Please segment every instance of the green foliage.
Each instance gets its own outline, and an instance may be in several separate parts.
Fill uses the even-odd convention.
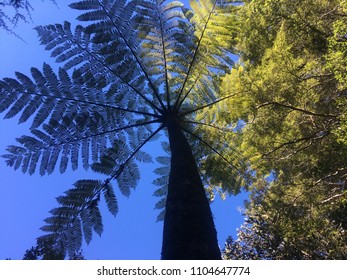
[[[222,87],[227,95],[234,94],[235,98],[229,98],[223,115],[226,121],[238,122],[241,118],[245,123],[240,135],[239,146],[244,156],[248,158],[255,175],[250,202],[246,209],[247,221],[240,230],[238,242],[230,240],[225,252],[231,259],[233,252],[244,245],[249,258],[292,259],[342,259],[346,257],[346,185],[347,171],[346,160],[347,156],[346,133],[345,51],[346,1],[334,1],[316,0],[294,1],[255,0],[246,2],[238,11],[240,22],[235,46],[241,56],[241,63],[224,79]],[[269,186],[265,179],[270,173],[272,182]]]
[[[152,158],[141,149],[150,141],[156,140],[169,122],[174,120],[186,134],[202,175],[207,183],[209,193],[237,193],[250,182],[243,179],[243,173],[247,173],[248,168],[235,146],[224,144],[233,132],[228,123],[220,123],[212,107],[221,112],[221,103],[232,96],[221,96],[219,89],[221,77],[228,73],[233,65],[231,47],[234,43],[231,34],[235,33],[235,6],[232,1],[219,2],[210,0],[192,1],[190,10],[179,2],[147,0],[123,1],[109,1],[90,0],[71,3],[70,7],[80,11],[79,17],[80,25],[74,26],[70,22],[36,27],[40,41],[62,67],[57,71],[45,63],[42,70],[31,68],[31,78],[18,72],[15,79],[4,78],[0,83],[0,112],[5,112],[5,119],[19,116],[20,122],[32,121],[31,135],[18,138],[19,145],[8,147],[8,154],[4,156],[8,165],[31,174],[37,171],[42,175],[49,174],[58,168],[63,174],[69,166],[74,170],[82,165],[107,176],[104,181],[80,180],[63,196],[58,198],[59,206],[51,211],[52,216],[45,220],[46,224],[42,229],[48,234],[40,239],[53,244],[54,250],[73,257],[80,249],[84,239],[88,244],[91,240],[93,231],[100,235],[103,231],[99,203],[103,196],[110,212],[115,216],[118,210],[115,191],[109,182],[116,180],[121,193],[127,197],[136,186],[140,177],[138,162],[151,162]],[[163,219],[167,191],[168,159],[159,156],[158,161],[164,165],[155,170],[159,177],[154,183],[159,187],[155,193],[160,199],[155,208],[163,210],[157,219]]]
[[[304,192],[299,192],[297,187],[289,186],[290,190],[286,190],[280,185],[275,183],[270,186],[267,182],[263,182],[262,189],[255,190],[252,195],[246,211],[246,220],[238,231],[238,240],[228,239],[224,250],[224,257],[227,259],[297,259],[301,260],[306,259],[345,259],[347,253],[345,229],[346,227],[346,202],[338,203],[331,203],[332,199],[329,201],[321,201],[317,202],[317,190],[311,190]],[[296,196],[292,195],[295,191]]]
[[[328,40],[328,52],[326,56],[327,62],[327,68],[334,73],[334,77],[335,76],[338,83],[338,87],[341,91],[345,90],[347,86],[347,82],[345,70],[347,65],[345,64],[347,63],[345,57],[347,53],[347,44],[345,36],[346,32],[346,25],[347,21],[343,16],[334,22],[333,27],[333,34]],[[337,105],[341,108],[340,124],[334,132],[338,135],[338,140],[343,144],[347,145],[347,103],[345,98],[341,98],[337,101]],[[346,1],[342,1],[340,9],[342,13],[346,13],[347,9],[347,5]]]

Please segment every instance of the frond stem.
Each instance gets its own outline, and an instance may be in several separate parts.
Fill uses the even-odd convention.
[[[165,74],[166,93],[166,97],[167,107],[169,111],[171,107],[170,100],[170,91],[168,79],[168,78],[167,59],[166,54],[165,44],[163,27],[162,23],[162,19],[159,11],[158,10],[158,6],[156,6],[159,19],[160,23],[161,39],[162,48],[164,64]]]
[[[238,168],[227,159],[218,151],[208,143],[199,136],[192,132],[182,127],[182,130],[186,132],[194,137],[210,149],[214,152],[220,157],[229,165],[233,168],[234,168],[240,173],[238,174],[242,174],[242,173],[239,168]]]
[[[193,89],[196,84],[198,80],[201,76],[201,73],[199,73],[199,74],[196,78],[193,84],[190,88],[186,93],[184,96],[179,102],[178,107],[177,105],[178,111],[179,109],[182,105],[185,100]]]
[[[65,234],[65,232],[69,227],[73,227],[75,221],[82,212],[99,198],[100,194],[104,188],[108,186],[108,185],[112,179],[118,178],[124,169],[125,166],[141,148],[163,128],[163,125],[160,127],[154,132],[137,148],[132,153],[123,164],[121,164],[115,172],[110,177],[106,179],[100,187],[95,189],[95,192],[92,197],[91,197],[86,201],[78,208],[80,208],[71,219],[69,223],[62,225],[62,229],[57,230],[56,234]]]
[[[97,57],[97,55],[94,55],[89,51],[80,46],[83,49],[90,55],[95,59],[104,67],[119,79],[126,85],[136,93],[146,102],[153,108],[159,112],[162,113],[162,110],[137,89],[132,85],[129,83],[121,76],[116,72],[109,66],[102,61],[102,60]]]
[[[231,132],[229,133],[235,132],[231,129],[219,127],[214,125],[201,122],[195,121],[186,120],[183,122],[188,123],[194,124],[198,125],[207,126],[215,129],[220,131],[227,132]]]
[[[129,129],[136,127],[142,126],[160,122],[157,120],[151,120],[153,121],[148,121],[140,123],[134,124],[132,124],[125,126],[117,128],[107,131],[102,132],[95,134],[89,135],[70,141],[62,142],[55,144],[50,145],[40,148],[43,149],[60,146],[61,145],[74,143],[82,141],[88,139],[103,135]]]
[[[194,113],[198,111],[214,105],[220,102],[233,97],[237,95],[239,93],[235,93],[221,98],[214,101],[205,105],[198,107],[192,110],[190,110],[186,112],[183,112],[179,115],[181,116],[185,116]]]
[[[193,68],[193,66],[197,57],[198,51],[208,24],[215,9],[216,3],[217,5],[217,0],[215,0],[211,10],[206,21],[205,25],[203,29],[200,37],[194,52],[192,60],[189,66],[189,68],[187,74],[183,83],[181,89],[174,105],[174,110],[176,110],[176,112],[179,108],[180,99],[183,93],[184,89],[185,86],[188,80],[190,74]]]
[[[161,99],[157,90],[153,83],[149,77],[147,72],[142,64],[140,60],[133,49],[128,42],[123,34],[120,30],[117,25],[114,21],[112,17],[102,3],[98,0],[99,5],[100,5],[107,16],[118,33],[121,37],[135,59],[141,70],[144,74],[152,89],[162,108],[162,110],[165,110],[165,106]]]
[[[54,99],[59,100],[71,101],[79,103],[92,105],[122,111],[137,114],[149,116],[158,118],[161,117],[157,114],[134,110],[124,108],[117,106],[111,105],[88,101],[76,99],[77,98],[70,98],[66,97],[54,96],[47,94],[39,94],[35,92],[22,92],[22,94],[34,95],[35,96],[40,96]]]
[[[161,113],[162,113],[162,110],[137,89],[123,78],[123,77],[116,72],[109,66],[100,58],[99,59],[98,55],[89,50],[85,47],[81,46],[82,45],[78,42],[74,41],[71,42],[78,46],[81,50],[85,51],[87,54],[98,62],[104,67],[111,73],[117,77],[120,81],[126,85],[131,89],[137,94],[154,109]],[[65,38],[63,37],[62,37],[63,39]]]
[[[112,174],[110,178],[106,179],[110,181],[111,180],[118,177],[121,173],[125,167],[125,166],[135,155],[138,151],[154,137],[159,131],[163,129],[164,125],[160,125],[151,135],[136,148],[126,160],[125,162],[121,164],[119,168]]]

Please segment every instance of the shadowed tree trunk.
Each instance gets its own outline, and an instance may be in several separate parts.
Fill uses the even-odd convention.
[[[209,204],[197,167],[192,151],[179,125],[178,121],[173,118],[168,118],[167,127],[171,151],[171,165],[164,223],[162,254],[162,259],[176,260],[189,259],[203,259],[208,260],[217,259],[221,259],[221,255],[217,240],[217,236]]]
[[[232,156],[233,150],[216,143],[213,147],[201,139],[209,139],[212,127],[216,129],[214,140],[223,129],[218,127],[218,118],[211,117],[219,112],[211,107],[235,94],[221,93],[219,83],[220,78],[229,72],[234,63],[231,58],[233,39],[229,36],[236,30],[230,13],[235,4],[230,1],[225,4],[215,0],[198,0],[190,9],[179,1],[122,1],[92,0],[71,2],[70,7],[81,12],[77,19],[83,25],[68,23],[35,27],[41,42],[61,66],[57,72],[45,62],[42,70],[31,68],[31,78],[17,71],[15,79],[1,79],[0,84],[0,112],[6,112],[5,118],[19,117],[20,123],[33,119],[29,136],[25,135],[18,139],[19,146],[9,146],[5,156],[7,164],[30,174],[38,172],[43,175],[52,173],[57,167],[62,174],[70,165],[74,171],[82,162],[84,167],[108,176],[103,180],[78,180],[64,195],[57,198],[59,206],[54,208],[41,229],[46,233],[39,240],[54,240],[53,249],[72,257],[79,252],[84,240],[89,244],[94,233],[101,235],[103,231],[99,202],[104,200],[110,213],[116,217],[119,207],[112,183],[118,186],[121,193],[128,196],[141,179],[137,162],[150,162],[152,157],[141,149],[163,129],[167,129],[171,148],[171,166],[164,223],[162,259],[221,259],[212,214],[190,144],[202,145],[199,156],[208,159],[211,151],[225,159],[217,150],[221,149]],[[223,183],[227,192],[236,193],[239,186],[235,186],[232,170],[221,174],[208,166],[201,166],[201,171],[216,179],[216,185]],[[185,139],[183,124],[189,124],[188,134],[198,130],[197,138]],[[159,196],[165,195],[162,176],[157,183]],[[196,121],[196,115],[204,117]]]

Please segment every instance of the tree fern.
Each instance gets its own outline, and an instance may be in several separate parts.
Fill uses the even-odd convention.
[[[117,199],[111,181],[115,180],[122,194],[128,197],[140,178],[138,162],[152,162],[151,156],[142,149],[149,142],[158,139],[161,130],[169,140],[164,149],[172,157],[158,157],[157,161],[162,165],[154,171],[160,177],[153,182],[158,188],[154,195],[160,199],[155,208],[162,210],[157,219],[165,219],[165,225],[169,224],[174,208],[182,202],[171,201],[173,185],[192,180],[187,172],[186,178],[179,178],[180,159],[189,158],[188,168],[208,181],[210,187],[236,194],[241,187],[249,183],[242,179],[248,168],[234,147],[226,145],[234,131],[229,124],[219,123],[217,115],[222,102],[233,96],[224,96],[219,92],[220,77],[227,73],[233,65],[230,35],[234,30],[232,1],[220,3],[212,0],[191,1],[191,10],[178,1],[144,0],[127,1],[89,0],[72,3],[70,7],[81,12],[78,19],[82,23],[74,28],[69,22],[36,27],[40,41],[62,67],[56,71],[44,63],[42,71],[32,67],[31,78],[18,72],[15,79],[4,78],[0,83],[0,112],[5,112],[5,119],[19,115],[20,122],[31,121],[31,135],[18,138],[19,146],[9,146],[6,158],[7,164],[30,174],[38,170],[41,175],[49,174],[58,168],[63,174],[70,165],[74,170],[82,163],[83,167],[106,175],[105,181],[83,180],[76,182],[73,188],[57,199],[60,206],[52,210],[43,229],[48,234],[40,238],[53,239],[57,251],[73,256],[81,248],[83,236],[87,243],[91,242],[93,231],[100,235],[103,231],[99,203],[102,197],[105,201],[108,209],[114,216],[118,211]],[[200,248],[209,248],[203,252],[194,249],[194,242],[190,242],[190,251],[177,255],[167,252],[167,246],[163,244],[163,258],[220,258],[212,217],[199,176],[193,175],[195,179],[187,187],[187,193],[191,193],[192,203],[187,217],[197,221],[201,218],[206,219],[209,229],[199,225],[201,232],[196,234],[204,244],[205,231],[212,231],[210,244]],[[176,148],[179,140],[185,147],[185,153]],[[168,238],[164,229],[164,244]],[[185,201],[182,209],[191,203]],[[200,205],[204,205],[200,214]]]

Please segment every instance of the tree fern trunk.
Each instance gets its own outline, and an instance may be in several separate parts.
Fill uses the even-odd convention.
[[[217,237],[212,215],[209,204],[197,167],[192,151],[182,131],[177,122],[172,121],[167,124],[171,151],[171,165],[164,223],[163,241],[162,250],[162,259],[180,260],[187,259],[203,259],[208,260],[217,259],[221,259],[221,254],[218,246]]]

